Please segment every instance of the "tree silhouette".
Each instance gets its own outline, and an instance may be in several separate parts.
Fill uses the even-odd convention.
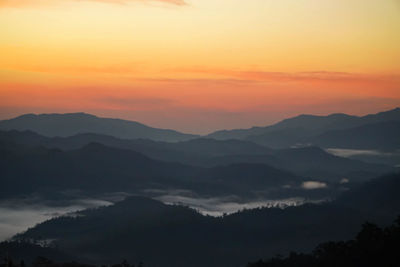
[[[367,222],[362,225],[362,230],[356,235],[355,240],[335,242],[328,242],[318,245],[311,254],[299,254],[292,252],[287,258],[275,257],[266,261],[260,260],[256,262],[248,264],[248,267],[340,267],[374,267],[378,266],[393,267],[398,267],[400,262],[400,215],[391,226],[385,228],[381,228],[374,224]]]

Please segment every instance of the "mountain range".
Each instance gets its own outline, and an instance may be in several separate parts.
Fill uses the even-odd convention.
[[[275,208],[263,208],[248,210],[217,218],[202,215],[191,209],[183,206],[166,205],[157,201],[141,197],[131,197],[112,206],[78,212],[73,216],[60,217],[40,224],[15,237],[15,240],[53,240],[53,246],[63,252],[92,263],[107,263],[120,261],[125,258],[131,262],[143,261],[148,266],[242,266],[247,262],[294,250],[302,252],[307,252],[318,243],[327,240],[338,240],[350,238],[358,231],[361,224],[367,219],[380,224],[389,224],[400,212],[400,199],[397,192],[400,188],[400,175],[391,175],[376,179],[345,193],[336,200],[320,204],[311,204],[283,209]]]
[[[281,148],[299,145],[310,145],[308,144],[320,145],[324,147],[347,147],[351,144],[350,148],[367,149],[388,149],[399,148],[398,139],[392,144],[388,143],[393,140],[393,136],[400,136],[400,130],[399,124],[400,120],[400,107],[392,110],[364,116],[360,117],[343,114],[334,114],[326,116],[302,115],[284,120],[274,125],[263,127],[255,127],[248,129],[218,131],[208,135],[208,137],[221,140],[230,139],[240,139],[255,142],[264,145],[276,148]],[[363,137],[362,141],[353,144],[348,138],[356,139],[358,137]],[[389,137],[386,143],[383,140]],[[368,133],[371,131],[375,134],[373,135]]]
[[[104,192],[98,186],[108,190],[127,190],[136,192],[148,188],[183,188],[199,192],[225,192],[225,194],[241,194],[247,189],[251,190],[269,187],[294,185],[293,190],[302,182],[312,180],[327,182],[337,186],[344,177],[349,183],[361,182],[379,175],[394,171],[394,167],[348,159],[332,155],[317,147],[310,147],[273,150],[247,141],[235,140],[195,139],[189,141],[170,143],[140,139],[136,140],[127,140],[96,134],[83,134],[67,137],[45,137],[29,131],[20,132],[12,129],[12,131],[0,131],[0,156],[2,156],[2,166],[3,179],[9,179],[6,186],[2,187],[3,193],[10,191],[18,184],[24,185],[18,187],[23,192],[39,190],[44,186],[59,190],[82,188],[81,189]],[[281,194],[291,191],[287,188],[279,190]],[[31,177],[27,182],[23,183],[24,177]],[[28,187],[24,191],[23,186]]]
[[[94,133],[114,136],[120,138],[133,139],[142,138],[146,138],[154,140],[168,141],[172,142],[186,140],[196,137],[195,135],[185,134],[173,130],[152,128],[138,122],[118,119],[102,118],[92,115],[84,113],[71,113],[69,114],[26,114],[12,119],[0,121],[0,129],[5,130],[30,130],[49,137],[59,136],[64,137],[84,133]]]
[[[83,113],[27,115],[0,122],[0,203],[14,203],[13,199],[28,199],[34,195],[36,202],[59,203],[80,198],[99,199],[103,196],[115,194],[130,196],[109,206],[79,211],[45,221],[17,235],[9,242],[0,243],[0,253],[9,252],[16,258],[30,260],[38,253],[59,260],[75,260],[91,264],[111,264],[126,259],[132,262],[142,262],[151,267],[204,267],[243,266],[247,262],[291,251],[308,252],[318,243],[329,240],[344,240],[352,237],[364,221],[371,220],[380,224],[390,223],[400,212],[398,160],[397,154],[400,147],[400,108],[385,112],[361,117],[338,114],[326,116],[301,115],[270,126],[241,130],[219,131],[206,136],[189,135],[170,130],[152,128],[137,122],[103,118]],[[391,159],[380,161],[385,164],[362,161],[367,156],[372,157],[378,155]],[[204,216],[206,208],[225,214],[219,217]],[[340,153],[354,153],[360,160],[349,157],[340,157]],[[236,207],[254,207],[246,211]],[[269,205],[272,200],[283,205]]]
[[[302,145],[315,145],[327,148],[346,148],[391,150],[399,149],[399,141],[396,137],[400,135],[400,107],[392,110],[359,117],[345,114],[332,114],[327,116],[301,115],[281,121],[273,125],[262,127],[255,127],[247,129],[224,130],[215,132],[202,137],[220,140],[236,139],[249,141],[274,148],[285,148]],[[198,138],[198,135],[186,134],[171,130],[153,128],[137,122],[118,119],[102,118],[84,113],[72,113],[68,114],[27,114],[12,119],[0,121],[0,130],[30,130],[48,137],[66,137],[79,134],[91,133],[112,136],[123,139],[137,139],[141,138],[150,140],[172,142],[183,141]]]

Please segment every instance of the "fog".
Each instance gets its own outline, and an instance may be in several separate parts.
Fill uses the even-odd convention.
[[[0,241],[7,240],[16,234],[26,230],[30,227],[32,227],[39,223],[58,216],[70,214],[79,210],[112,204],[112,202],[106,200],[85,198],[87,199],[80,199],[59,203],[44,201],[34,198],[25,199],[17,199],[1,201],[0,204]]]
[[[325,150],[327,151],[327,152],[334,155],[344,157],[349,157],[362,155],[377,156],[391,156],[392,154],[393,153],[384,152],[376,150],[369,150],[349,149],[342,149],[334,148],[330,148]]]
[[[110,205],[125,198],[130,195],[126,193],[113,193],[92,198],[74,198],[51,201],[35,197],[0,201],[0,242],[9,239],[18,233],[20,233],[37,224],[58,216],[73,216],[75,211],[91,208]],[[145,190],[144,194],[166,204],[177,204],[187,206],[192,208],[204,215],[217,216],[234,213],[244,209],[251,209],[261,207],[266,207],[270,208],[274,207],[283,208],[291,206],[298,206],[310,201],[301,197],[297,197],[278,199],[261,199],[249,201],[245,201],[237,196],[213,197],[205,197],[199,196],[188,190],[174,190],[170,191],[158,190]],[[314,189],[323,187],[323,183],[315,182],[307,182],[309,187],[315,187],[310,189]],[[311,201],[315,203],[321,201]]]
[[[219,198],[215,197],[207,198],[195,197],[179,195],[173,195],[170,194],[157,197],[154,198],[168,204],[176,204],[188,206],[196,210],[204,215],[217,216],[221,216],[224,214],[231,214],[244,209],[252,209],[260,207],[266,207],[270,208],[275,207],[284,208],[290,206],[295,206],[303,204],[307,201],[303,198],[292,198],[271,200],[265,199],[244,202],[240,199],[234,196],[224,197]]]
[[[309,190],[319,189],[326,188],[328,187],[326,183],[317,181],[307,181],[303,182],[301,187],[304,189]]]

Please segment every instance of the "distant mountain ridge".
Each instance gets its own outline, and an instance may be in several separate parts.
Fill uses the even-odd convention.
[[[336,131],[349,131],[349,136],[355,128],[369,125],[369,130],[373,127],[379,127],[379,123],[390,122],[400,122],[400,107],[391,110],[359,117],[338,113],[325,116],[301,115],[283,120],[273,125],[262,127],[254,127],[247,129],[221,130],[202,137],[219,140],[229,140],[236,139],[249,141],[273,148],[286,148],[301,144],[321,145],[329,148],[329,142],[323,139],[325,133],[331,132],[330,140],[336,138],[335,145],[342,147],[346,146],[346,141],[340,143],[340,136],[331,137]],[[0,121],[0,130],[30,130],[48,137],[65,137],[88,133],[106,135],[124,139],[147,139],[157,141],[173,142],[186,141],[200,137],[199,135],[186,134],[174,130],[153,128],[138,122],[125,120],[99,117],[84,113],[69,113],[65,114],[27,114],[11,119]],[[368,140],[364,138],[364,146],[358,147],[362,149],[377,149],[396,148],[389,142],[377,144],[372,137]],[[398,133],[398,128],[392,128],[387,130],[396,130],[394,135]]]
[[[93,142],[120,149],[126,149],[138,152],[151,158],[168,162],[177,162],[194,166],[205,167],[210,167],[243,163],[264,164],[283,170],[289,171],[302,176],[308,176],[324,180],[337,181],[345,177],[353,181],[376,177],[381,174],[393,171],[392,167],[377,164],[373,164],[344,158],[332,155],[317,147],[292,148],[281,150],[275,150],[244,140],[218,140],[207,138],[198,138],[187,141],[171,143],[141,139],[129,140],[120,139],[110,136],[95,134],[83,134],[67,137],[45,137],[30,131],[0,131],[0,142],[14,143],[32,147],[42,146],[51,149],[59,149],[67,151],[79,149]]]
[[[391,121],[400,120],[400,107],[391,110],[363,116],[354,116],[341,113],[336,113],[325,116],[321,116],[305,114],[299,115],[291,118],[285,119],[275,124],[263,127],[255,127],[244,129],[223,130],[214,132],[207,135],[208,137],[218,139],[228,139],[226,138],[241,139],[250,136],[256,136],[274,130],[274,131],[289,128],[307,127],[311,129],[315,129],[324,128],[324,130],[331,128],[333,129],[353,127],[359,125],[384,121]],[[339,126],[334,124],[342,124]]]
[[[188,165],[180,163],[155,160],[133,150],[110,147],[97,143],[90,143],[76,150],[64,151],[57,149],[49,149],[42,146],[36,147],[28,147],[0,140],[0,194],[0,198],[3,197],[30,194],[37,192],[45,194],[49,192],[58,192],[78,189],[89,194],[116,192],[139,193],[149,189],[168,190],[186,189],[199,194],[216,195],[251,195],[253,191],[275,187],[280,188],[286,184],[294,184],[299,187],[306,178],[263,164],[230,164],[223,167],[206,168]]]
[[[287,119],[273,125],[264,127],[255,127],[248,129],[227,130],[210,133],[207,137],[220,140],[231,139],[240,139],[249,141],[275,148],[286,148],[300,144],[304,145],[313,144],[317,145],[322,144],[329,146],[329,142],[325,142],[321,139],[326,132],[341,131],[350,131],[342,136],[349,136],[354,128],[369,125],[369,131],[374,127],[380,127],[379,123],[390,122],[400,122],[400,108],[394,108],[396,109],[360,117],[343,114],[332,114],[327,116],[301,115]],[[384,145],[380,144],[376,144],[375,140],[376,136],[368,140],[364,139],[365,146],[357,147],[363,149],[368,149],[372,148],[379,149],[390,147],[394,149],[399,148],[387,143]],[[340,137],[336,137],[336,141],[335,145],[339,147],[344,147],[346,142],[345,138],[340,142]],[[392,127],[391,130],[398,130]]]
[[[398,121],[387,121],[374,123],[363,125],[349,129],[335,130],[328,131],[313,138],[313,143],[325,147],[343,148],[352,149],[375,149],[377,148],[385,150],[391,150],[400,148],[400,120]]]
[[[45,136],[52,137],[58,136],[63,137],[86,133],[94,133],[114,136],[120,138],[130,139],[145,138],[155,140],[171,142],[182,141],[196,137],[196,135],[186,134],[174,130],[153,128],[135,121],[131,121],[119,119],[105,118],[98,117],[90,114],[82,113],[68,113],[66,114],[39,114],[41,115],[29,114],[23,115],[12,119],[0,121],[0,129],[5,130],[30,130]]]

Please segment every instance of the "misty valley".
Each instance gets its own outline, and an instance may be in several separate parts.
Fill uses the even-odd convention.
[[[53,266],[130,265],[165,266],[340,266],[322,264],[321,247],[327,257],[344,247],[358,251],[369,240],[370,230],[380,234],[382,246],[400,245],[396,219],[400,214],[400,173],[400,108],[362,117],[339,114],[324,116],[300,115],[269,126],[238,130],[220,131],[204,136],[189,135],[174,131],[152,128],[137,122],[103,118],[83,113],[27,115],[0,121],[0,168],[1,172],[0,203],[0,252],[8,267],[12,259],[14,265]],[[335,254],[342,266],[361,266],[357,260],[341,254]],[[391,265],[397,258],[390,254],[387,259]],[[383,253],[381,246],[373,253]],[[372,253],[370,263],[378,256]]]
[[[400,267],[400,0],[32,0],[0,0],[0,267]]]

